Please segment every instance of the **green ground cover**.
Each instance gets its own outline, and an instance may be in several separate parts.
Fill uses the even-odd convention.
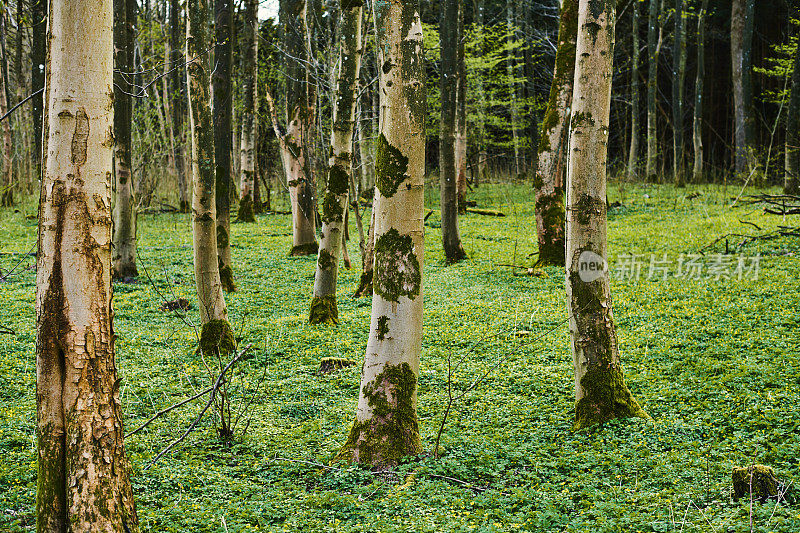
[[[800,220],[763,215],[757,208],[727,208],[739,189],[703,186],[676,192],[671,186],[613,187],[609,200],[623,202],[609,213],[609,247],[617,328],[628,385],[654,421],[618,421],[573,434],[573,380],[566,319],[563,272],[547,267],[545,276],[524,276],[503,264],[532,264],[535,245],[532,193],[524,186],[490,185],[471,193],[480,206],[508,213],[505,219],[468,214],[460,225],[470,260],[447,268],[443,264],[435,189],[427,191],[426,205],[434,210],[427,227],[424,279],[425,307],[419,407],[423,445],[431,450],[447,398],[447,358],[465,358],[452,380],[457,392],[494,367],[487,379],[457,403],[442,437],[443,458],[413,457],[393,472],[381,474],[330,462],[347,436],[358,392],[359,373],[369,329],[370,299],[350,299],[359,279],[357,241],[348,246],[356,268],[340,272],[339,327],[311,326],[306,322],[316,259],[286,257],[291,242],[290,216],[260,216],[256,224],[235,224],[231,236],[238,292],[227,297],[231,320],[242,345],[252,343],[251,356],[238,366],[231,387],[234,410],[247,405],[243,397],[255,398],[239,420],[232,448],[220,445],[210,416],[173,451],[145,472],[144,467],[195,418],[204,401],[196,401],[169,413],[126,441],[143,532],[343,531],[751,531],[785,531],[800,531],[800,505],[734,503],[730,497],[731,467],[756,462],[772,465],[780,479],[800,485],[800,243],[786,238],[748,245],[743,252],[748,258],[760,254],[758,279],[706,275],[715,257],[708,251],[698,280],[674,277],[680,255],[686,260],[715,238],[728,232],[758,232],[739,220],[755,223],[764,231]],[[197,315],[191,261],[191,241],[187,215],[140,215],[140,273],[149,272],[133,285],[115,284],[117,349],[126,430],[132,430],[156,412],[209,386],[211,375],[195,352]],[[5,273],[20,264],[0,289],[0,324],[16,333],[0,335],[0,531],[35,530],[35,276],[32,259],[23,256],[36,242],[35,206],[0,210],[0,268]],[[360,363],[327,376],[316,372],[322,357],[345,357]],[[194,304],[184,318],[158,309],[163,299],[187,298]],[[662,262],[666,253],[669,275],[648,277],[651,255]],[[622,264],[633,257],[642,264],[639,278]]]

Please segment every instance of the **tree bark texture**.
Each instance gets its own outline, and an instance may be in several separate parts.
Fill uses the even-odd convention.
[[[734,114],[735,152],[735,173],[744,179],[748,178],[754,164],[752,110],[751,67],[754,0],[732,0],[731,17],[731,48]]]
[[[31,0],[32,33],[31,48],[31,89],[33,93],[44,88],[46,53],[47,4],[47,0]],[[41,178],[41,170],[40,166],[43,156],[43,119],[44,99],[42,93],[32,97],[32,114],[34,137],[34,164],[36,171],[36,178]]]
[[[648,19],[648,71],[647,94],[647,144],[646,167],[645,171],[647,180],[653,182],[658,181],[657,171],[658,155],[657,122],[657,99],[658,63],[662,39],[662,33],[659,18],[659,0],[650,0]]]
[[[613,318],[610,286],[606,262],[606,170],[614,40],[615,1],[598,3],[594,0],[580,0],[578,12],[578,30],[568,171],[567,206],[567,281],[566,286],[575,377],[576,411],[575,430],[618,417],[646,416],[624,382]]]
[[[684,162],[684,150],[683,95],[685,79],[686,55],[685,30],[686,14],[684,6],[684,0],[675,0],[675,20],[673,62],[673,81],[672,85],[673,93],[673,172],[674,182],[677,187],[685,187]]]
[[[466,258],[466,254],[462,246],[458,223],[457,148],[459,73],[459,26],[457,22],[462,15],[461,0],[442,0],[440,4],[440,37],[441,71],[440,81],[441,101],[440,142],[439,146],[440,176],[439,175],[442,240],[446,263],[451,264]]]
[[[182,96],[182,89],[185,70],[183,52],[185,48],[185,33],[181,31],[183,18],[183,11],[179,0],[170,0],[170,45],[172,54],[171,61],[173,71],[170,77],[170,83],[172,94],[172,121],[175,135],[174,154],[177,175],[179,199],[179,212],[189,212],[190,208],[185,151],[184,120],[185,108]]]
[[[539,253],[538,261],[542,264],[565,265],[565,237],[564,176],[566,169],[568,136],[574,79],[575,49],[577,30],[577,0],[564,0],[561,10],[556,58],[548,102],[540,133],[538,151],[537,178],[535,182],[535,212]]]
[[[242,33],[242,49],[244,53],[242,74],[243,96],[242,130],[240,156],[240,205],[237,219],[242,222],[255,222],[253,199],[254,195],[256,162],[256,110],[257,52],[257,20],[258,0],[245,0],[245,12],[244,29]]]
[[[215,185],[217,252],[218,264],[222,286],[225,291],[230,292],[235,290],[231,256],[230,235],[230,203],[232,180],[231,158],[232,126],[232,92],[231,88],[232,44],[232,0],[215,0],[215,67],[212,75],[213,93],[215,171]]]
[[[341,10],[341,46],[339,52],[339,69],[333,113],[333,126],[331,138],[331,153],[327,184],[323,202],[321,244],[318,256],[309,320],[313,324],[325,323],[338,324],[338,309],[336,301],[336,285],[340,253],[343,249],[350,182],[353,178],[353,140],[357,91],[362,53],[362,8],[360,2],[344,3]]]
[[[466,214],[467,176],[467,126],[466,93],[467,79],[465,55],[464,10],[464,0],[455,0],[459,3],[457,31],[457,62],[456,97],[455,144],[454,148],[458,214]]]
[[[111,180],[113,160],[113,0],[91,2],[50,2],[48,42],[45,144],[39,213],[36,304],[37,318],[37,445],[38,451],[37,532],[97,531],[138,532],[138,523],[129,476],[130,469],[123,447],[122,412],[115,359],[111,280]]]
[[[701,182],[703,175],[704,152],[703,147],[702,133],[703,115],[703,107],[704,101],[703,96],[705,76],[705,20],[708,8],[708,0],[702,0],[701,6],[697,16],[697,59],[695,91],[694,100],[693,133],[694,162],[693,165],[693,181],[697,183]]]
[[[2,193],[0,196],[0,205],[5,206],[9,206],[13,205],[14,174],[12,152],[12,138],[10,120],[7,119],[2,121],[3,137],[2,156],[3,182],[0,186]],[[7,113],[9,106],[7,80],[8,76],[0,76],[0,112],[3,116]],[[4,11],[0,16],[0,25],[2,25],[2,32],[0,32],[4,41],[6,36],[6,16]],[[2,63],[6,68],[8,63],[7,51],[4,45],[2,51]]]
[[[381,101],[379,136],[376,152],[375,259],[370,333],[363,367],[357,412],[348,439],[339,455],[341,459],[380,468],[396,465],[402,456],[421,453],[416,404],[421,344],[423,300],[422,289],[425,144],[424,129],[425,100],[422,27],[417,0],[390,0],[373,4],[376,27]]]

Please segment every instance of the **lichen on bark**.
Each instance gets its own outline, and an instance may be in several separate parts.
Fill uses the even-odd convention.
[[[375,270],[373,276],[373,287],[375,292],[389,301],[396,301],[403,295],[413,300],[420,293],[421,275],[420,264],[415,254],[412,238],[408,235],[400,235],[396,229],[392,228],[379,237],[375,244]]]
[[[406,175],[408,168],[408,158],[399,150],[390,144],[382,132],[376,142],[375,169],[376,167],[376,186],[384,197],[391,198],[397,191],[401,183],[406,179]]]

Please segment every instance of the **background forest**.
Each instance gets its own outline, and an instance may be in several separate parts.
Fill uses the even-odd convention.
[[[64,443],[64,492],[90,486],[94,466],[102,483],[96,491],[114,531],[800,531],[797,495],[800,404],[800,183],[800,4],[792,0],[629,0],[413,1],[243,0],[19,0],[0,3],[0,298],[0,531],[68,530],[48,523],[62,498],[48,474],[48,437]],[[102,68],[60,72],[59,55],[97,45],[113,61],[109,132],[108,207],[108,245],[96,278],[113,284],[91,308],[111,346],[93,382],[112,398],[94,416],[118,423],[112,446],[90,431],[91,453],[68,455],[79,436],[46,425],[49,388],[79,358],[62,330],[72,294],[65,290],[94,250],[79,239],[48,249],[48,238],[80,218],[60,213],[55,164],[60,123],[49,96],[65,78],[78,87]],[[576,280],[581,238],[606,266],[601,280]],[[75,137],[96,132],[75,113],[68,165],[80,167],[93,155],[76,156]],[[585,317],[605,325],[591,329],[599,357],[580,352]],[[605,358],[614,375],[599,386],[583,379]],[[88,531],[106,519],[83,510],[69,527]],[[608,119],[589,113],[605,105],[597,80],[610,84]],[[66,274],[45,276],[51,257]],[[58,370],[48,365],[48,353],[65,361]]]

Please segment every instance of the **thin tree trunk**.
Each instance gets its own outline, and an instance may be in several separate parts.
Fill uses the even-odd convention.
[[[208,5],[206,0],[188,0],[187,5],[188,14],[186,39],[187,83],[189,97],[192,181],[193,185],[192,210],[193,248],[194,270],[203,331],[217,332],[221,335],[230,330],[227,320],[227,310],[220,278],[217,254],[214,145],[209,93],[210,87],[208,49],[211,43],[208,34]]]
[[[457,133],[458,83],[459,68],[458,59],[459,33],[458,24],[462,9],[460,0],[442,0],[440,4],[440,42],[441,64],[440,89],[441,95],[441,113],[439,147],[440,175],[439,177],[442,238],[446,264],[451,264],[467,258],[462,245],[458,224],[457,163],[456,155]]]
[[[44,88],[44,84],[46,55],[47,0],[31,0],[32,4],[31,13],[32,18],[31,71],[31,92],[35,93]],[[33,157],[36,180],[41,177],[41,164],[43,157],[43,118],[44,100],[42,94],[36,94],[32,99],[31,107],[32,112],[34,143],[34,152]]]
[[[13,195],[13,175],[12,142],[10,122],[8,119],[2,121],[3,135],[3,147],[2,151],[3,165],[3,174],[2,195],[0,195],[0,203],[4,206],[10,206],[14,204]],[[8,95],[9,93],[7,84],[8,80],[8,76],[0,76],[0,113],[2,117],[8,112]],[[5,10],[0,15],[0,38],[4,42],[6,38],[6,21]],[[8,61],[6,47],[2,46],[2,61],[3,71],[7,71],[7,67]]]
[[[367,232],[367,236],[362,255],[362,272],[357,289],[353,295],[354,298],[372,296],[373,292],[374,253],[374,242],[375,219],[374,198],[373,201],[373,207],[371,210],[370,224]]]
[[[115,162],[114,186],[112,260],[112,278],[124,280],[138,277],[136,262],[136,209],[132,165],[132,139],[131,135],[132,117],[132,104],[130,95],[134,90],[129,81],[133,71],[133,54],[135,34],[135,0],[114,0],[114,20],[115,62],[116,68],[114,89],[115,111],[114,120]]]
[[[784,193],[789,194],[800,194],[800,46],[796,46],[794,53],[792,74],[786,126],[785,159]],[[795,8],[791,14],[795,19],[800,15],[800,9]],[[795,35],[800,33],[795,29]]]
[[[658,160],[657,115],[658,62],[662,40],[662,30],[659,20],[659,0],[650,0],[648,22],[648,72],[647,95],[647,144],[646,167],[646,177],[649,182],[658,182],[657,168]]]
[[[731,19],[731,50],[734,105],[735,147],[735,172],[740,178],[747,179],[753,167],[753,143],[751,72],[751,64],[754,0],[732,0]]]
[[[244,30],[242,34],[242,49],[244,53],[242,74],[243,82],[243,102],[240,171],[240,205],[237,218],[242,222],[255,222],[253,199],[255,180],[256,114],[257,44],[257,20],[258,0],[245,0],[245,11]]]
[[[509,89],[510,107],[510,125],[512,136],[512,140],[514,155],[514,179],[519,178],[521,172],[519,143],[517,130],[518,122],[517,95],[515,68],[516,49],[513,49],[508,52],[506,61],[507,73],[507,81]],[[515,41],[516,33],[516,26],[514,18],[514,4],[513,0],[506,0],[506,23],[509,41]]]
[[[123,448],[122,409],[115,361],[111,279],[111,202],[109,178],[113,162],[113,0],[101,0],[94,2],[50,2],[47,64],[46,120],[44,126],[46,147],[40,200],[36,295],[37,326],[36,363],[38,477],[37,486],[37,532],[94,531],[139,532],[139,526],[129,477],[130,467]]]
[[[232,4],[231,0],[215,0],[215,67],[212,74],[213,94],[215,169],[216,191],[215,190],[216,213],[217,254],[221,284],[225,291],[232,292],[236,289],[232,268],[230,238],[230,191],[232,186],[231,161],[231,149],[232,127],[231,53],[233,48],[231,27],[232,23],[231,18]]]
[[[673,63],[673,174],[676,187],[685,187],[684,162],[684,136],[683,113],[683,95],[685,79],[686,54],[685,33],[685,19],[684,0],[675,0],[675,21]]]
[[[172,59],[171,63],[173,71],[171,75],[171,80],[173,125],[175,136],[175,159],[178,182],[179,208],[180,212],[189,212],[189,201],[188,182],[186,168],[186,157],[184,137],[184,104],[182,96],[182,79],[185,74],[185,59],[183,55],[184,47],[184,41],[181,30],[182,22],[182,11],[179,0],[170,0],[170,35]]]
[[[339,457],[348,461],[380,468],[395,466],[402,457],[420,453],[421,447],[416,406],[421,344],[423,301],[422,289],[425,144],[425,99],[422,28],[418,0],[394,0],[373,4],[376,27],[381,99],[380,131],[378,144],[375,213],[375,263],[370,333],[362,373],[358,405],[354,422]]]
[[[703,95],[705,75],[705,19],[708,7],[708,0],[703,0],[698,14],[697,29],[697,66],[694,102],[693,131],[694,162],[693,171],[693,181],[697,183],[701,182],[703,175],[703,167],[704,159],[702,135],[703,109]]]
[[[339,55],[340,66],[333,112],[333,124],[327,185],[323,203],[321,242],[316,269],[313,296],[310,308],[309,321],[313,324],[338,324],[338,309],[336,299],[336,289],[339,258],[343,246],[348,206],[348,192],[353,172],[353,140],[356,100],[362,53],[362,10],[360,2],[342,4],[340,24],[342,39]]]
[[[475,78],[475,90],[478,109],[478,114],[476,128],[477,159],[475,168],[473,171],[473,186],[477,187],[479,183],[487,178],[487,164],[488,158],[486,150],[486,130],[485,123],[487,111],[486,97],[484,86],[483,75],[477,75]],[[477,53],[482,55],[485,51],[484,22],[484,0],[473,0],[473,16],[475,27],[475,36]]]
[[[633,397],[624,381],[613,318],[609,279],[606,265],[606,170],[614,40],[615,2],[606,2],[597,10],[592,0],[580,0],[578,12],[578,31],[568,171],[567,206],[567,296],[575,376],[576,410],[575,430],[620,417],[647,416]]]
[[[564,176],[568,154],[568,135],[574,78],[575,50],[577,31],[577,0],[564,0],[561,10],[557,50],[553,76],[548,103],[541,130],[538,149],[537,179],[535,183],[535,209],[540,263],[563,266],[565,262],[565,237]]]
[[[467,129],[466,106],[466,87],[467,83],[465,53],[464,16],[464,0],[456,0],[459,5],[458,12],[457,39],[456,43],[457,49],[456,105],[455,134],[455,145],[454,149],[458,214],[466,214],[467,179],[466,175],[467,167]]]
[[[640,55],[639,50],[639,14],[638,1],[634,1],[631,5],[632,17],[632,58],[631,81],[631,124],[630,128],[631,132],[627,170],[627,180],[632,181],[637,178],[639,158],[639,141],[640,137],[639,132],[640,101],[639,84],[639,59]]]

